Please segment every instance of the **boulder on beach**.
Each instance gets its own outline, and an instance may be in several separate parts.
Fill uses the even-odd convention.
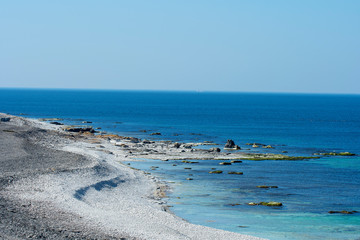
[[[218,148],[214,147],[216,148],[211,148],[210,147],[209,152],[221,152],[221,150],[222,149]]]
[[[181,143],[175,142],[173,146],[175,148],[179,148],[181,145]]]
[[[91,133],[95,133],[95,130],[91,127],[68,127],[64,129],[65,131],[72,132],[84,133],[87,132]]]
[[[8,117],[4,118],[1,118],[0,121],[3,122],[9,122],[10,120],[10,118]]]

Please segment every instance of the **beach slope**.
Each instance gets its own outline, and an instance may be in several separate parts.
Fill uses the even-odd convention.
[[[0,239],[159,239],[261,239],[255,237],[243,235],[198,225],[191,224],[169,212],[162,197],[164,184],[154,177],[121,164],[126,156],[120,153],[114,154],[104,142],[96,142],[83,136],[65,132],[58,126],[30,119],[0,114],[0,118],[10,118],[10,121],[0,122]]]

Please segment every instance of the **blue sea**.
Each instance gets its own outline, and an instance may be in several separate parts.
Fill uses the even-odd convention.
[[[290,156],[311,156],[318,152],[349,152],[360,154],[360,95],[273,94],[259,93],[170,92],[150,91],[33,90],[18,89],[0,89],[0,112],[34,118],[62,118],[65,124],[79,124],[83,121],[91,121],[93,127],[101,127],[103,131],[147,139],[187,142],[212,141],[217,144],[225,145],[227,139],[231,139],[242,148],[242,152],[258,152],[281,153],[286,150]],[[354,156],[335,156],[299,161],[246,161],[228,166],[220,166],[219,161],[202,160],[186,169],[189,165],[176,161],[166,162],[146,159],[142,162],[130,164],[134,167],[150,172],[168,182],[171,187],[168,202],[174,213],[190,222],[235,232],[273,239],[360,239],[360,159],[358,155]],[[248,206],[247,202],[276,201],[284,203],[282,207]],[[227,171],[242,171],[244,175],[214,174],[207,174],[211,168]],[[253,148],[245,144],[254,142],[274,146],[274,149]],[[331,214],[327,212],[344,210],[359,212],[352,214]],[[258,185],[275,185],[279,188],[267,189],[257,188]],[[151,136],[151,132],[161,132],[161,136]],[[184,180],[190,176],[195,180],[190,181]],[[151,166],[158,166],[156,170],[151,170]]]

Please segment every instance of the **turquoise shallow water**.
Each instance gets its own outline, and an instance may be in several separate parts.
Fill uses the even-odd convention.
[[[78,124],[85,120],[93,122],[93,127],[100,127],[104,130],[124,135],[157,140],[170,140],[182,142],[211,141],[223,145],[227,139],[232,139],[244,149],[249,147],[244,143],[255,142],[274,145],[275,149],[252,149],[248,151],[279,153],[286,151],[295,156],[303,155],[311,157],[314,152],[348,151],[360,154],[360,95],[318,95],[219,93],[159,92],[111,91],[75,91],[0,89],[0,111],[16,115],[22,113],[34,118],[55,117],[64,118],[63,123]],[[148,160],[131,165],[140,168],[171,182],[172,190],[169,194],[169,203],[176,214],[194,223],[272,239],[360,239],[360,214],[344,215],[327,213],[331,210],[360,211],[360,160],[358,155],[351,157],[327,157],[306,161],[247,161],[229,166],[220,166],[218,161],[203,160],[196,164],[189,165],[181,162]],[[279,208],[271,208],[263,206],[247,206],[246,202],[279,201],[285,205]],[[258,189],[256,185],[277,185],[277,189]],[[213,168],[221,169],[225,172],[219,175],[207,174]],[[243,171],[244,175],[230,175],[226,173],[230,171]],[[162,136],[151,136],[150,132],[161,132]],[[155,170],[151,170],[150,166],[160,166]],[[186,181],[186,177],[192,177],[193,181]],[[190,166],[191,170],[183,169]]]

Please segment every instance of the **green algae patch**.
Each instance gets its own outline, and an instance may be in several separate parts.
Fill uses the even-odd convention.
[[[318,159],[321,157],[316,157],[310,156],[312,157],[302,156],[290,156],[279,154],[248,154],[244,156],[244,159],[249,160],[257,161],[268,160],[286,160],[290,161],[303,160],[314,159]]]
[[[356,154],[348,152],[327,152],[325,153],[314,153],[314,155],[330,156],[355,156]]]

